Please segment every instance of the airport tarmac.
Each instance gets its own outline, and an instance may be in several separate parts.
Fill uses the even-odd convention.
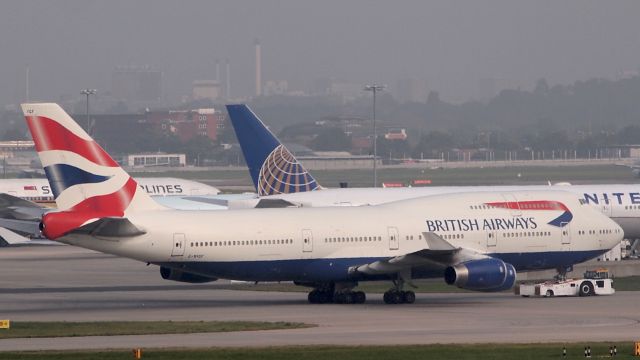
[[[158,267],[68,246],[35,246],[0,249],[0,318],[16,321],[218,320],[290,321],[317,324],[315,328],[301,329],[202,334],[20,339],[0,339],[0,351],[29,350],[175,347],[227,347],[334,344],[339,345],[392,345],[396,344],[574,342],[639,340],[640,334],[640,314],[637,310],[640,292],[621,292],[608,297],[570,298],[522,298],[506,293],[468,293],[418,294],[414,305],[385,305],[380,294],[369,294],[365,305],[311,305],[306,302],[306,293],[284,293],[223,290],[216,283],[192,285],[165,281],[160,278]]]

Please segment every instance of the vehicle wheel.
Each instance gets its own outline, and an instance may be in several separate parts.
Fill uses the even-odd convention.
[[[345,304],[346,302],[346,298],[344,293],[336,293],[333,298],[333,302],[337,304]]]
[[[580,296],[590,296],[594,295],[594,289],[592,283],[587,281],[585,281],[580,284],[579,295]]]
[[[552,297],[554,296],[554,292],[551,290],[547,290],[545,296],[548,297]]]
[[[412,291],[406,291],[402,293],[402,301],[403,303],[412,304],[415,302],[416,297],[414,292]]]
[[[362,304],[365,303],[366,299],[366,295],[365,293],[361,291],[358,291],[353,293],[354,303],[358,304]]]

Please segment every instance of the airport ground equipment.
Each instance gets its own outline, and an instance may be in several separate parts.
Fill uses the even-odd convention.
[[[600,269],[585,271],[583,279],[559,279],[533,284],[521,284],[515,287],[515,294],[526,297],[534,296],[539,297],[570,296],[583,296],[606,295],[611,295],[615,293],[613,285],[613,279],[610,279],[608,269]]]

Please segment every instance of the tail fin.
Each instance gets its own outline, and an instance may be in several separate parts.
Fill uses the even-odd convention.
[[[247,105],[241,104],[237,105],[227,105],[227,111],[241,147],[257,192],[259,196],[287,193],[292,193],[310,191],[321,189],[317,182],[288,150],[268,129],[264,124],[251,110]]]
[[[22,108],[37,151],[53,192],[59,210],[90,214],[94,217],[124,216],[127,212],[162,208],[139,188],[136,182],[56,103],[34,103],[32,104],[23,104]]]

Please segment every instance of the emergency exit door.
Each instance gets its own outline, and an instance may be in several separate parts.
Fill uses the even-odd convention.
[[[303,230],[302,231],[302,240],[303,252],[312,252],[313,250],[313,237],[312,233],[310,229],[305,229]]]
[[[183,256],[184,254],[186,243],[186,239],[185,234],[181,233],[174,233],[173,236],[173,246],[171,255],[172,257],[177,256]]]
[[[398,250],[399,248],[399,236],[398,229],[395,227],[388,227],[388,231],[389,249],[392,250]]]

